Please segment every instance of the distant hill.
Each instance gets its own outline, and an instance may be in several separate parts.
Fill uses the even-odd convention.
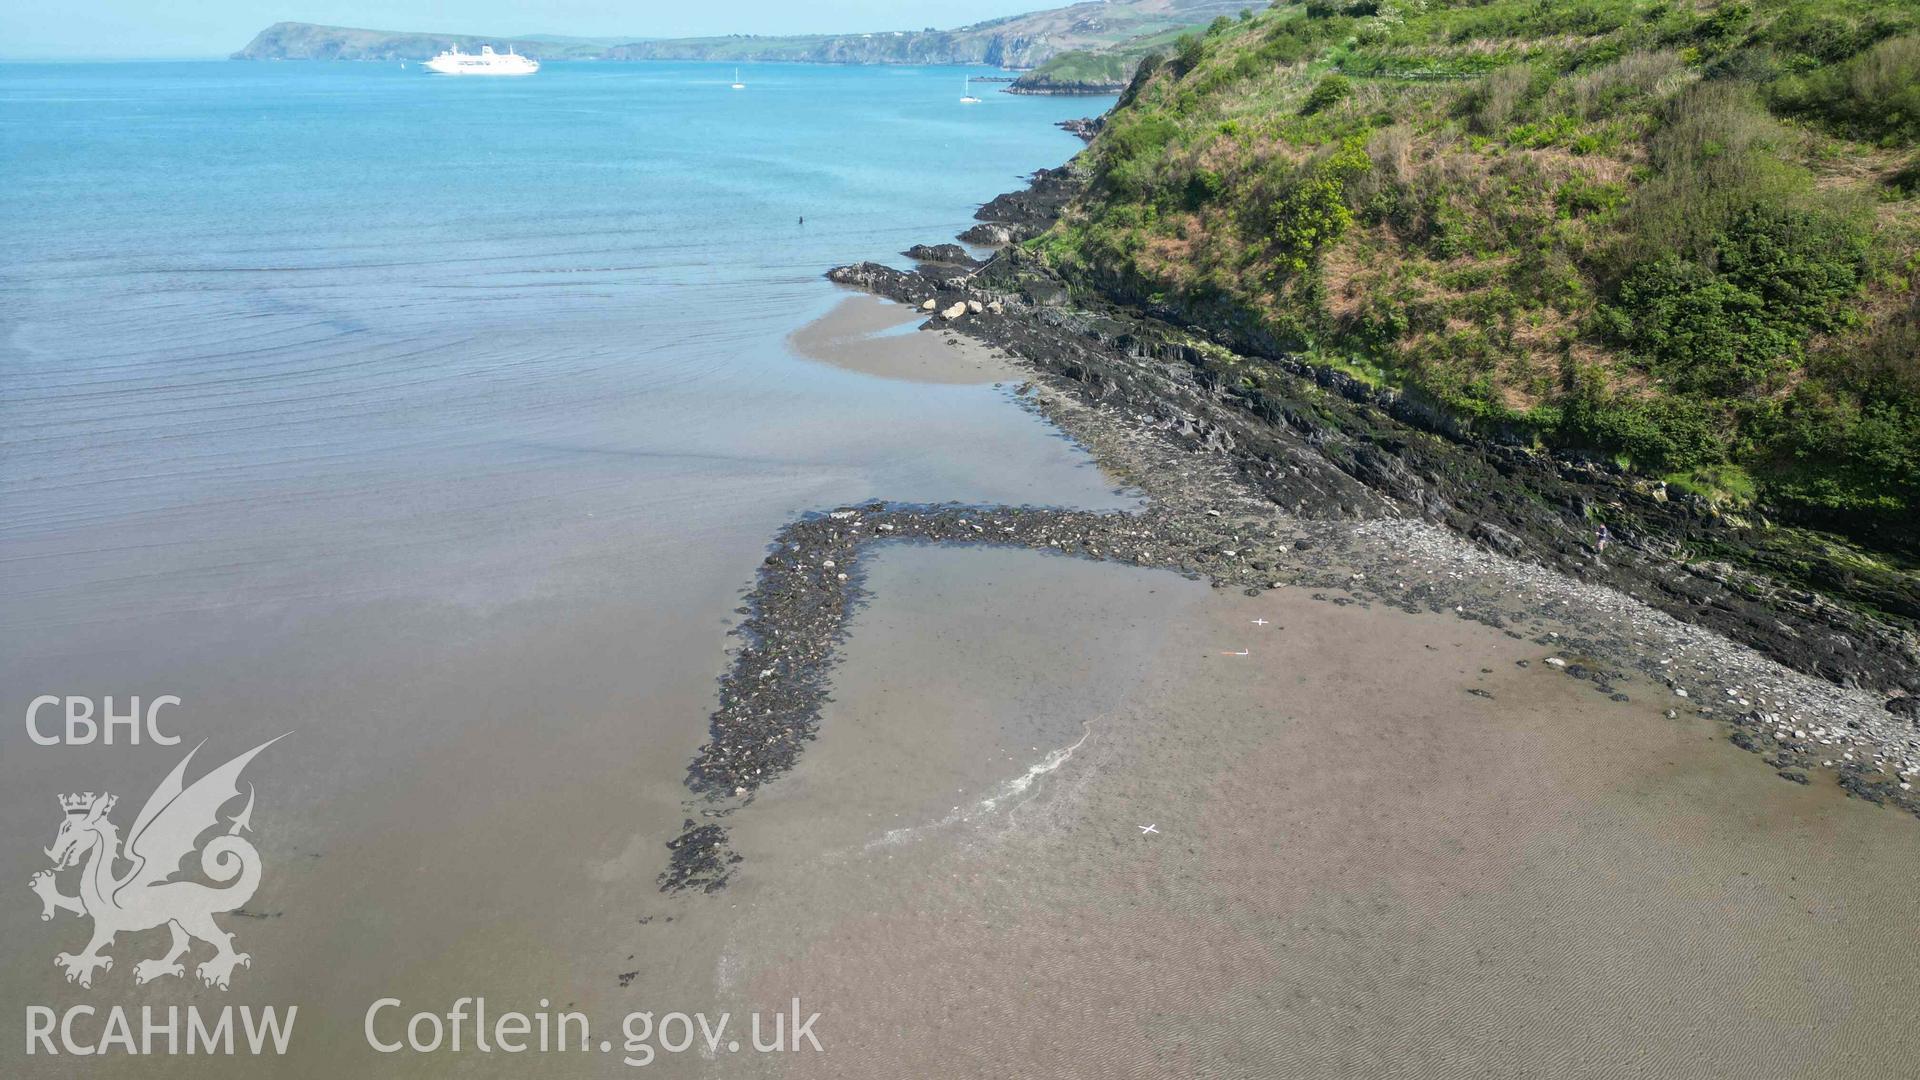
[[[1021,75],[1008,90],[1017,94],[1117,94],[1126,87],[1142,60],[1153,54],[1170,50],[1182,35],[1195,29],[1182,27],[1151,33],[1097,49],[1062,52]]]
[[[486,43],[543,60],[703,60],[738,62],[781,61],[858,64],[984,64],[1029,69],[1063,52],[1100,49],[1140,37],[1197,25],[1248,6],[1247,0],[1114,0],[1088,3],[990,20],[953,30],[906,30],[795,36],[738,35],[675,39],[565,38],[550,36],[511,38],[453,34],[393,32],[282,21],[263,30],[233,58],[252,60],[418,60],[455,45],[471,50]]]
[[[501,50],[510,47],[516,52],[539,59],[590,59],[599,57],[616,42],[597,42],[574,39],[489,37],[473,35],[393,32],[328,26],[284,21],[262,30],[234,59],[267,60],[359,60],[378,61],[423,60],[454,46],[473,52],[485,43]]]

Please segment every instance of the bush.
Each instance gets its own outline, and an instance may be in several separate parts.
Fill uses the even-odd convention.
[[[1205,57],[1206,49],[1205,42],[1199,37],[1190,33],[1181,35],[1174,43],[1174,56],[1169,65],[1175,78],[1183,78],[1197,68]]]
[[[1908,197],[1920,195],[1920,155],[1916,155],[1903,166],[1895,170],[1888,178],[1888,187],[1897,194]]]
[[[1617,267],[1630,267],[1671,252],[1693,262],[1710,263],[1715,239],[1739,212],[1758,203],[1792,203],[1812,188],[1810,173],[1781,159],[1793,136],[1761,109],[1751,89],[1735,83],[1699,83],[1675,99],[1663,113],[1661,129],[1650,140],[1649,155],[1657,174],[1637,191],[1627,214],[1628,230],[1618,251]]]
[[[1782,80],[1771,94],[1774,106],[1784,112],[1816,119],[1840,134],[1861,139],[1911,143],[1920,140],[1920,34],[1888,39],[1843,63],[1822,68],[1802,77]]]
[[[1585,119],[1593,120],[1616,114],[1666,90],[1684,77],[1684,68],[1675,52],[1633,52],[1573,79],[1569,92],[1574,110]]]
[[[1846,301],[1856,293],[1869,249],[1865,231],[1847,219],[1833,214],[1776,205],[1757,205],[1741,213],[1720,241],[1716,252],[1721,275],[1761,298],[1771,318],[1802,338],[1813,332],[1832,332],[1848,324]]]
[[[1485,77],[1465,97],[1469,128],[1479,134],[1497,134],[1505,129],[1517,110],[1528,98],[1534,79],[1533,69],[1524,63],[1498,69]]]
[[[1777,472],[1770,487],[1782,499],[1823,513],[1849,515],[1865,514],[1899,519],[1920,509],[1920,410],[1912,399],[1855,404],[1843,396],[1830,396],[1817,387],[1806,387],[1778,415],[1780,430],[1767,432],[1776,448],[1771,464]],[[1909,516],[1904,534],[1889,538],[1913,543]]]
[[[1342,75],[1336,73],[1326,76],[1316,84],[1304,102],[1301,110],[1303,115],[1311,115],[1319,112],[1350,96],[1353,91],[1351,82]]]
[[[1557,436],[1563,443],[1625,454],[1636,468],[1657,472],[1685,472],[1724,462],[1728,452],[1724,421],[1699,402],[1684,399],[1662,398],[1639,400],[1604,397],[1590,384],[1570,398],[1563,407]]]
[[[1309,164],[1289,179],[1270,209],[1273,226],[1270,245],[1279,275],[1305,273],[1321,249],[1338,239],[1353,222],[1353,214],[1347,204],[1347,186],[1372,168],[1372,161],[1358,140],[1350,140],[1333,154]]]
[[[1839,329],[1851,316],[1845,302],[1856,292],[1866,252],[1866,236],[1849,221],[1802,210],[1757,203],[1743,211],[1715,243],[1717,269],[1670,254],[1637,267],[1621,284],[1615,304],[1602,315],[1612,337],[1640,357],[1673,391],[1727,398],[1767,387],[1796,359],[1810,334]]]
[[[1762,298],[1696,264],[1668,256],[1637,269],[1621,286],[1614,325],[1622,344],[1640,354],[1661,377],[1670,391],[1728,396],[1762,384],[1778,370],[1782,358],[1796,342],[1769,318]]]
[[[1189,177],[1184,188],[1185,203],[1189,209],[1198,209],[1219,199],[1226,187],[1226,182],[1220,174],[1211,170],[1199,169]]]
[[[1166,58],[1158,52],[1150,52],[1140,60],[1127,86],[1120,95],[1115,107],[1115,111],[1122,110],[1133,104],[1141,92],[1166,62]]]

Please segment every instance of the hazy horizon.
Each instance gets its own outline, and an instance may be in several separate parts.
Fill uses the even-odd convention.
[[[536,36],[664,38],[749,34],[843,33],[926,28],[948,29],[1002,16],[1066,5],[1045,0],[982,0],[962,10],[931,0],[821,0],[800,7],[767,0],[727,0],[693,7],[661,4],[622,5],[614,0],[555,0],[538,4],[515,0],[474,0],[464,3],[411,0],[386,2],[308,0],[272,6],[226,0],[169,8],[143,0],[84,0],[61,8],[0,7],[0,60],[174,60],[226,58],[272,23],[288,21],[391,31],[532,37]]]

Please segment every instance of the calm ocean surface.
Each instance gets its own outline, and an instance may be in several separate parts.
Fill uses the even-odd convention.
[[[181,696],[166,725],[211,761],[293,731],[249,769],[266,878],[244,921],[247,1001],[301,1003],[299,1049],[274,1076],[373,1075],[358,1027],[365,1004],[388,993],[422,1001],[485,993],[614,1007],[646,995],[693,1009],[715,1000],[730,907],[707,904],[651,951],[631,939],[684,811],[684,766],[704,737],[735,611],[775,529],[798,513],[867,498],[1116,505],[1124,501],[1079,450],[994,387],[889,381],[794,356],[786,336],[840,302],[825,268],[952,237],[987,199],[1079,148],[1053,121],[1102,109],[1106,102],[1000,95],[963,107],[960,69],[754,66],[736,93],[730,66],[552,64],[526,80],[445,79],[395,65],[215,62],[0,66],[0,713],[0,814],[24,824],[0,837],[9,901],[0,914],[0,1014],[86,999],[49,961],[79,924],[43,924],[23,887],[53,835],[60,791],[113,790],[133,809],[178,760],[182,747],[30,747],[20,718],[36,694]],[[137,1060],[105,1068],[147,1077],[168,1071]],[[150,1002],[190,990],[144,988]],[[242,1059],[222,1075],[261,1075]]]
[[[938,444],[988,398],[871,385],[791,359],[781,340],[834,296],[818,275],[829,265],[949,238],[979,202],[1077,148],[1051,121],[1087,112],[1095,103],[987,93],[981,106],[958,105],[960,70],[762,66],[743,71],[749,90],[729,91],[732,69],[706,65],[552,64],[529,80],[450,80],[389,64],[213,63],[0,65],[0,455],[0,546],[10,567],[0,625],[8,630],[226,603],[278,602],[291,593],[422,584],[402,544],[471,585],[471,564],[449,566],[447,543],[545,512],[605,475],[591,459],[612,454],[677,476],[865,473],[882,494],[960,498],[1011,495],[900,443]]]

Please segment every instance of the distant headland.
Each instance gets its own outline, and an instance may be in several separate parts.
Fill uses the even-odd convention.
[[[1094,2],[990,20],[951,30],[922,29],[791,36],[734,35],[696,38],[588,38],[536,35],[509,37],[349,28],[283,21],[265,28],[232,58],[246,60],[341,60],[378,61],[423,60],[453,46],[471,50],[486,43],[540,60],[787,62],[859,64],[984,64],[1017,69],[1033,68],[1065,52],[1106,50],[1139,38],[1195,26],[1245,6],[1245,0],[1115,0],[1109,3]]]

